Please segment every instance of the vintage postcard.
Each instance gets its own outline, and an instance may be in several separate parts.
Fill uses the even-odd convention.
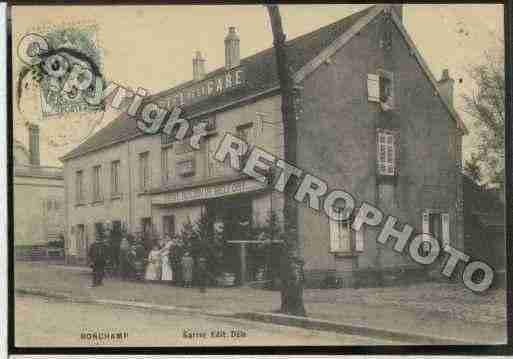
[[[505,41],[503,4],[177,5],[10,5],[11,46],[12,202],[13,225],[11,229],[13,348],[198,348],[444,345],[494,345],[507,344],[505,198]]]

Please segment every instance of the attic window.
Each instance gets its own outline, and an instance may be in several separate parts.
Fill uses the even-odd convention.
[[[375,102],[380,103],[383,111],[387,111],[394,108],[394,80],[393,73],[387,71],[379,70],[377,74],[368,74],[367,80],[368,98],[368,102]]]

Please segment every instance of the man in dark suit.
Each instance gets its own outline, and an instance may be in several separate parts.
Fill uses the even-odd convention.
[[[94,243],[92,243],[89,249],[89,260],[93,271],[92,286],[93,287],[99,286],[103,285],[103,279],[105,270],[106,260],[106,250],[105,245],[101,237],[98,237]]]

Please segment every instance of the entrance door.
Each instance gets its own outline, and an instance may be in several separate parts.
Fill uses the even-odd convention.
[[[166,215],[162,217],[163,233],[162,231],[163,235],[168,235],[172,238],[175,234],[175,220],[174,215]]]
[[[223,266],[222,271],[236,274],[237,283],[243,283],[247,280],[246,276],[248,264],[246,260],[246,245],[241,243],[228,243],[232,241],[245,241],[251,239],[249,233],[252,223],[252,210],[250,197],[244,196],[233,196],[233,197],[211,200],[207,205],[207,215],[215,221],[223,221],[224,227]]]

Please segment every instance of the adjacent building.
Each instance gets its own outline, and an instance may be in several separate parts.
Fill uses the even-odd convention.
[[[330,188],[339,188],[353,194],[357,200],[370,202],[420,231],[430,232],[442,241],[463,250],[463,227],[461,161],[461,141],[467,130],[453,107],[453,82],[447,70],[436,80],[403,25],[402,5],[376,5],[287,42],[287,49],[297,89],[298,125],[297,167],[326,181]],[[274,49],[270,48],[240,60],[239,48],[241,41],[235,28],[230,28],[224,42],[226,65],[209,73],[205,69],[205,60],[199,52],[193,58],[193,80],[152,96],[152,100],[166,107],[181,105],[190,121],[208,121],[208,136],[199,150],[194,151],[186,141],[173,141],[165,135],[144,135],[137,127],[134,119],[123,115],[63,157],[64,169],[67,254],[79,262],[84,260],[89,243],[106,221],[111,221],[118,230],[124,227],[131,232],[145,231],[150,228],[158,233],[179,233],[186,218],[198,218],[203,211],[224,222],[225,234],[243,267],[251,243],[240,240],[239,227],[243,222],[262,223],[271,209],[279,213],[282,209],[283,197],[255,180],[243,176],[224,163],[218,163],[212,156],[225,133],[230,132],[283,159],[283,133],[280,90]],[[326,215],[300,205],[298,230],[305,260],[305,272],[308,280],[321,281],[328,276],[337,276],[347,283],[363,280],[359,274],[364,273],[418,269],[407,257],[376,244],[376,231],[368,228],[354,234],[347,222],[330,222]]]
[[[15,139],[13,145],[14,170],[13,185],[14,229],[15,252],[16,258],[46,257],[48,243],[62,239],[65,233],[64,218],[64,178],[62,168],[57,167],[41,166],[39,151],[39,127],[33,123],[26,126],[29,146],[28,150],[21,141]]]

